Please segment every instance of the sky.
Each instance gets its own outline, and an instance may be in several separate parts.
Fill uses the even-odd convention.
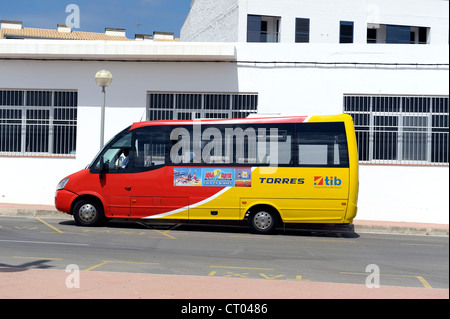
[[[56,29],[57,24],[65,24],[70,21],[73,31],[104,32],[106,27],[126,29],[127,38],[134,38],[134,34],[153,34],[154,31],[173,32],[175,37],[179,37],[180,31],[189,11],[191,0],[83,0],[10,0],[2,2],[0,9],[0,20],[23,21],[23,27],[36,28]],[[79,24],[79,29],[75,27]]]

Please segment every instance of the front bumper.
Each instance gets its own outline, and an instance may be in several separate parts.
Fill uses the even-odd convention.
[[[78,196],[78,195],[74,193],[64,189],[56,191],[55,198],[55,206],[57,210],[63,212],[71,214],[71,207],[73,202]]]

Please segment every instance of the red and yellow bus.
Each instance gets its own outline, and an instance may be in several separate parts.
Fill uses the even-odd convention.
[[[239,119],[213,119],[186,121],[171,120],[135,123],[116,135],[99,153],[88,167],[63,179],[57,187],[55,201],[56,209],[73,215],[77,225],[86,226],[95,226],[108,219],[155,219],[185,221],[211,220],[215,221],[246,220],[253,232],[268,233],[282,223],[322,223],[351,224],[357,212],[358,180],[358,156],[353,121],[349,115],[323,116],[268,117]]]

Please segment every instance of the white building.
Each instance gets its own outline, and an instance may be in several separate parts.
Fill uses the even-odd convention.
[[[51,40],[31,39],[26,40],[0,39],[0,203],[52,204],[56,184],[65,175],[85,167],[99,150],[101,90],[95,83],[94,76],[99,69],[108,69],[115,76],[112,85],[107,88],[106,139],[133,122],[147,119],[190,118],[193,112],[199,117],[244,117],[252,113],[313,114],[349,113],[354,116],[359,142],[361,166],[358,219],[445,223],[449,221],[448,120],[449,80],[448,1],[433,0],[359,1],[292,0],[268,1],[195,0],[181,32],[181,42],[173,43],[146,41]]]
[[[325,0],[279,0],[275,1],[265,0],[223,0],[219,1],[203,0],[192,0],[190,12],[181,30],[181,40],[201,42],[205,41],[214,42],[267,42],[290,43],[356,43],[360,44],[373,43],[405,43],[448,44],[448,1],[436,0],[370,0],[366,1],[352,0],[339,0],[335,1]]]

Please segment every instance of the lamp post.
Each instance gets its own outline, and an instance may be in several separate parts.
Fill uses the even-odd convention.
[[[101,87],[102,87],[103,98],[103,102],[101,110],[101,116],[100,137],[100,148],[102,148],[104,144],[104,134],[105,112],[106,92],[105,88],[111,84],[113,78],[111,73],[109,71],[105,70],[101,70],[96,73],[95,78],[96,83]]]

